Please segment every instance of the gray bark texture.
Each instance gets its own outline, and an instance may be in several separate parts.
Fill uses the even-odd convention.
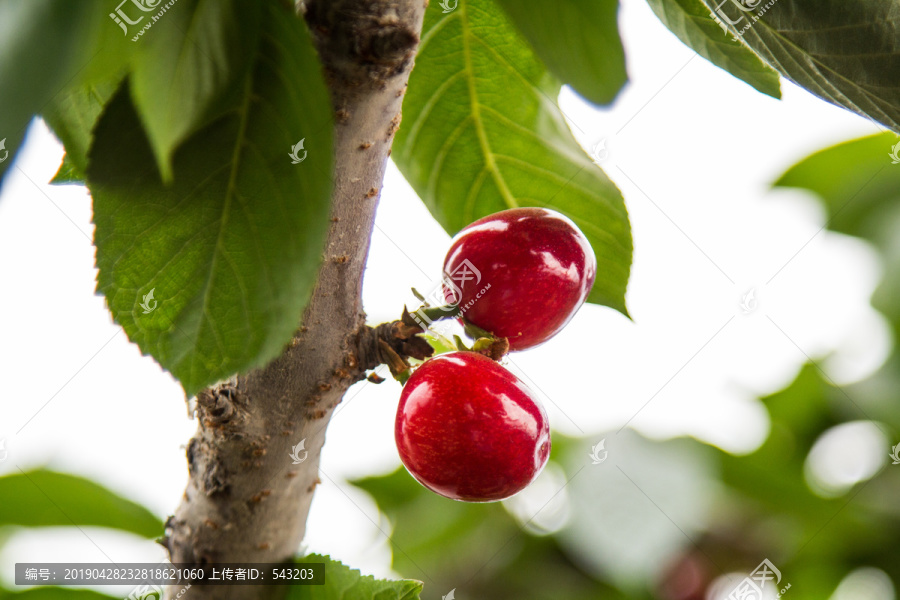
[[[335,167],[330,228],[315,290],[291,345],[271,365],[202,391],[197,398],[198,431],[187,446],[189,480],[180,506],[168,522],[163,542],[173,562],[281,562],[296,554],[304,536],[309,508],[317,485],[319,459],[330,417],[350,385],[365,377],[365,370],[393,358],[422,354],[414,333],[401,325],[366,328],[361,300],[362,279],[387,159],[401,116],[401,103],[418,44],[425,4],[425,0],[306,0],[303,14],[312,32],[324,66],[335,113]],[[278,588],[255,586],[194,586],[184,595],[191,598],[264,598],[276,596]],[[295,466],[289,454],[304,439],[307,459]],[[171,598],[181,587],[167,591]]]

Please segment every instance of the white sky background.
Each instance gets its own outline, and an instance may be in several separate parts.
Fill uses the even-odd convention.
[[[510,363],[544,399],[554,429],[570,435],[607,436],[612,449],[616,431],[626,423],[652,438],[690,433],[735,452],[749,452],[764,439],[769,421],[755,398],[787,385],[806,358],[832,355],[824,364],[837,383],[863,378],[881,363],[892,344],[885,325],[867,301],[880,275],[875,253],[860,241],[823,231],[824,212],[811,197],[796,191],[769,191],[769,184],[793,162],[826,145],[879,131],[876,126],[783,81],[783,102],[766,97],[693,53],[667,31],[641,0],[624,0],[620,17],[632,80],[611,110],[595,110],[565,90],[560,101],[581,144],[588,148],[604,137],[611,154],[603,167],[624,193],[633,226],[635,256],[627,298],[634,323],[609,309],[586,305],[565,331],[539,349],[513,355]],[[84,475],[152,508],[162,519],[176,508],[187,480],[184,447],[197,425],[188,419],[181,387],[132,344],[111,320],[101,297],[95,296],[90,200],[83,188],[47,186],[61,159],[63,150],[41,123],[36,125],[5,186],[0,204],[0,439],[6,438],[10,457],[0,464],[0,474],[41,466]],[[369,497],[342,483],[342,479],[390,472],[400,464],[393,439],[393,419],[400,386],[391,380],[379,386],[364,382],[352,388],[330,426],[321,466],[324,473],[310,517],[307,541],[311,550],[330,554],[365,572],[389,574],[390,552],[385,538],[372,523],[380,518]],[[392,165],[385,182],[366,276],[365,304],[372,323],[396,318],[403,303],[415,303],[408,288],[428,289],[439,273],[449,239]],[[149,561],[163,558],[163,548],[130,536],[89,528],[90,539],[78,531],[49,530],[16,535],[0,554],[0,577],[11,585],[14,562],[58,561]],[[740,311],[740,296],[755,287],[760,308],[746,316]]]

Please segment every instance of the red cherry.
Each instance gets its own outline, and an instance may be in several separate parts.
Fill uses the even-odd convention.
[[[460,231],[454,239],[444,262],[445,280],[444,293],[447,301],[459,304],[467,321],[500,337],[508,338],[511,350],[521,350],[539,345],[558,333],[571,319],[584,302],[594,283],[596,272],[596,259],[588,240],[573,222],[562,214],[544,208],[517,208],[499,212],[476,221]]]
[[[453,352],[430,359],[416,369],[402,389],[395,425],[395,437],[401,460],[411,474],[426,487],[447,498],[475,502],[497,501],[512,496],[532,482],[547,462],[550,450],[549,424],[545,411],[533,394],[518,378],[493,360],[472,352]]]

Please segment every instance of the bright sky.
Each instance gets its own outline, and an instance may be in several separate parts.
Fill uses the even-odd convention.
[[[754,396],[775,391],[790,382],[807,356],[822,358],[830,376],[839,383],[860,379],[879,365],[892,344],[885,323],[867,304],[881,269],[873,251],[857,240],[823,231],[824,213],[814,200],[799,191],[769,191],[769,184],[793,162],[831,143],[879,131],[874,125],[784,82],[784,101],[769,99],[694,54],[669,33],[641,0],[624,0],[620,18],[629,58],[630,83],[612,110],[595,110],[565,91],[560,101],[578,139],[587,149],[603,138],[611,156],[602,166],[623,191],[631,218],[636,250],[628,297],[633,323],[609,309],[587,305],[564,332],[540,348],[510,357],[509,364],[544,399],[554,430],[606,440],[612,452],[617,431],[626,424],[654,438],[691,434],[734,452],[749,452],[764,439],[769,421]],[[197,425],[188,419],[181,388],[112,324],[102,298],[95,296],[90,200],[82,188],[47,186],[62,157],[62,148],[38,122],[5,185],[0,200],[0,374],[4,385],[0,432],[9,452],[0,474],[42,465],[87,476],[153,509],[162,519],[176,508],[186,481],[184,447]],[[351,389],[331,424],[321,466],[325,474],[310,513],[308,548],[330,554],[366,572],[389,574],[390,551],[374,521],[389,529],[369,498],[345,484],[344,479],[389,472],[400,465],[393,440],[393,419],[400,386],[391,380],[379,386],[364,382]],[[384,187],[365,283],[365,304],[372,323],[397,318],[403,303],[415,303],[408,288],[429,289],[439,272],[449,240],[392,165]],[[54,530],[15,535],[0,554],[0,576],[9,585],[15,562],[80,560],[153,561],[164,557],[160,546],[127,536],[90,528],[87,532]],[[745,315],[739,303],[751,289],[759,307]]]

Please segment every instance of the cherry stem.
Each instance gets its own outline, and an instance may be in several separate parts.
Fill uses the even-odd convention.
[[[458,335],[453,336],[456,346],[457,350],[464,351],[471,351],[472,349],[468,347]]]
[[[452,319],[460,317],[462,314],[457,304],[447,304],[449,305],[433,306],[421,306],[415,313],[426,317],[431,321],[447,319]]]
[[[454,319],[464,317],[457,303],[437,306],[422,306],[412,314],[424,316],[431,322],[439,320]],[[464,328],[466,332],[472,339],[487,338],[493,339],[496,337],[490,332],[476,326],[464,320]]]
[[[426,303],[411,314],[404,305],[404,311],[400,321],[396,323],[400,331],[405,331],[404,338],[410,335],[414,336],[429,329],[434,321],[458,318],[463,322],[465,334],[474,341],[473,348],[468,348],[458,336],[453,335],[457,350],[478,352],[495,360],[500,360],[509,350],[509,344],[507,338],[501,338],[467,321],[463,316],[463,312],[457,304],[451,304],[436,306],[430,306]],[[409,374],[407,370],[409,366],[404,360],[403,364],[391,365],[391,371],[395,378],[404,383]],[[420,294],[416,293],[417,297],[421,298]]]
[[[476,326],[464,320],[464,327],[465,331],[472,339],[477,340],[483,338],[487,338],[492,340],[498,337],[490,332]]]

